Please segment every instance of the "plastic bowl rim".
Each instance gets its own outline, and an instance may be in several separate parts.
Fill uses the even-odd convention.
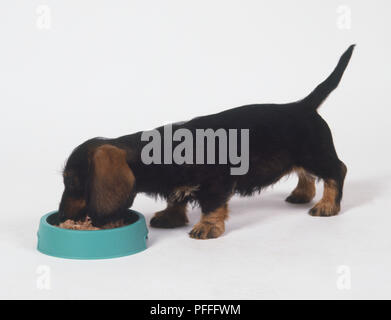
[[[140,224],[142,220],[145,220],[145,218],[140,212],[130,209],[128,210],[138,215],[138,220],[133,223],[130,224],[125,226],[115,228],[98,230],[77,230],[61,228],[57,226],[55,226],[51,224],[47,221],[47,218],[52,215],[58,213],[58,210],[55,210],[48,213],[43,216],[42,217],[40,223],[41,225],[55,230],[59,232],[78,233],[82,232],[86,232],[90,233],[91,232],[96,233],[98,232],[103,233],[116,232],[121,230],[130,229],[137,226],[137,224]]]

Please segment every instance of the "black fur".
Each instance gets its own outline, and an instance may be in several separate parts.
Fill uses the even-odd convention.
[[[198,187],[182,201],[200,204],[202,212],[206,215],[225,204],[233,193],[248,196],[276,182],[283,176],[298,167],[323,180],[331,179],[336,182],[338,195],[336,200],[339,204],[342,197],[342,189],[346,168],[336,154],[331,133],[327,124],[316,111],[319,106],[338,85],[352,54],[354,46],[352,45],[342,56],[335,69],[327,79],[315,88],[311,94],[302,100],[286,104],[258,104],[239,107],[214,114],[196,118],[173,126],[173,130],[180,128],[187,128],[193,132],[197,129],[249,129],[250,137],[249,141],[250,151],[249,171],[244,175],[235,176],[230,174],[230,164],[224,165],[175,164],[147,165],[143,164],[140,158],[141,151],[147,142],[141,142],[141,132],[113,139],[94,138],[84,143],[75,149],[66,163],[64,180],[65,188],[59,212],[62,219],[71,218],[75,219],[88,213],[89,201],[89,182],[91,178],[91,157],[98,147],[109,144],[126,151],[128,165],[135,177],[134,193],[144,193],[169,200],[175,190],[183,186]],[[64,202],[70,199],[85,199],[85,207],[81,209],[79,214],[71,216],[66,212]],[[156,129],[163,133],[163,126]]]

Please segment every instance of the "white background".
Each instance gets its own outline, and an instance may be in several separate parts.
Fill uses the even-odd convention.
[[[199,1],[75,1],[3,0],[0,5],[0,148],[1,152],[0,181],[0,298],[129,298],[133,299],[286,298],[391,298],[390,138],[390,9],[390,1]],[[48,257],[36,251],[36,233],[41,215],[57,208],[63,188],[60,171],[71,150],[85,140],[95,136],[114,137],[250,103],[289,102],[304,97],[333,70],[342,52],[352,43],[358,43],[355,52],[338,89],[331,95],[319,111],[331,127],[339,157],[349,166],[341,215],[330,218],[313,218],[306,213],[313,204],[293,206],[283,201],[296,184],[296,177],[285,178],[272,188],[253,198],[232,199],[226,233],[220,239],[204,241],[190,239],[187,234],[200,215],[198,208],[191,211],[189,226],[173,230],[150,229],[149,249],[137,255],[105,261],[74,261]],[[139,195],[133,205],[149,220],[154,212],[163,208],[164,203]],[[351,290],[338,290],[338,268],[345,265],[351,270]],[[351,10],[351,29],[338,28],[339,5],[347,5]],[[39,265],[50,268],[50,290],[38,289],[37,284]],[[51,29],[39,29],[39,5],[47,5],[51,11]],[[322,187],[320,183],[315,201],[321,197]]]

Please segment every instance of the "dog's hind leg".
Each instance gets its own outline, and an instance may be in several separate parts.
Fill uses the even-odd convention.
[[[158,212],[154,215],[150,222],[151,227],[162,228],[172,228],[184,226],[188,223],[188,220],[186,212],[187,208],[187,201],[179,202],[174,202],[168,201],[166,209]]]
[[[317,216],[330,216],[337,215],[340,210],[340,203],[342,198],[343,186],[347,170],[345,165],[338,157],[334,145],[330,129],[325,121],[316,113],[309,116],[309,120],[306,124],[308,130],[306,136],[303,136],[299,150],[301,150],[300,156],[298,155],[300,166],[312,174],[322,179],[324,183],[324,190],[322,199],[309,211],[310,215]]]
[[[322,199],[309,211],[309,214],[313,216],[333,216],[338,214],[340,210],[340,204],[342,197],[343,188],[344,180],[346,175],[347,169],[344,163],[338,159],[330,163],[332,167],[331,174],[327,177],[323,177],[324,183],[324,190]]]
[[[285,200],[288,202],[296,204],[308,203],[314,198],[316,190],[315,189],[315,178],[310,174],[302,168],[295,169],[299,179],[296,188],[292,192]]]

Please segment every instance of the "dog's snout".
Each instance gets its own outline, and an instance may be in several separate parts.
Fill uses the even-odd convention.
[[[58,218],[60,222],[63,222],[69,219],[76,220],[82,218],[86,213],[86,201],[82,198],[77,197],[77,198],[69,195],[65,192],[64,191],[59,208],[58,214]]]
[[[67,220],[66,216],[64,212],[65,211],[60,210],[57,215],[58,224],[59,223],[61,223],[65,221],[66,220]]]

